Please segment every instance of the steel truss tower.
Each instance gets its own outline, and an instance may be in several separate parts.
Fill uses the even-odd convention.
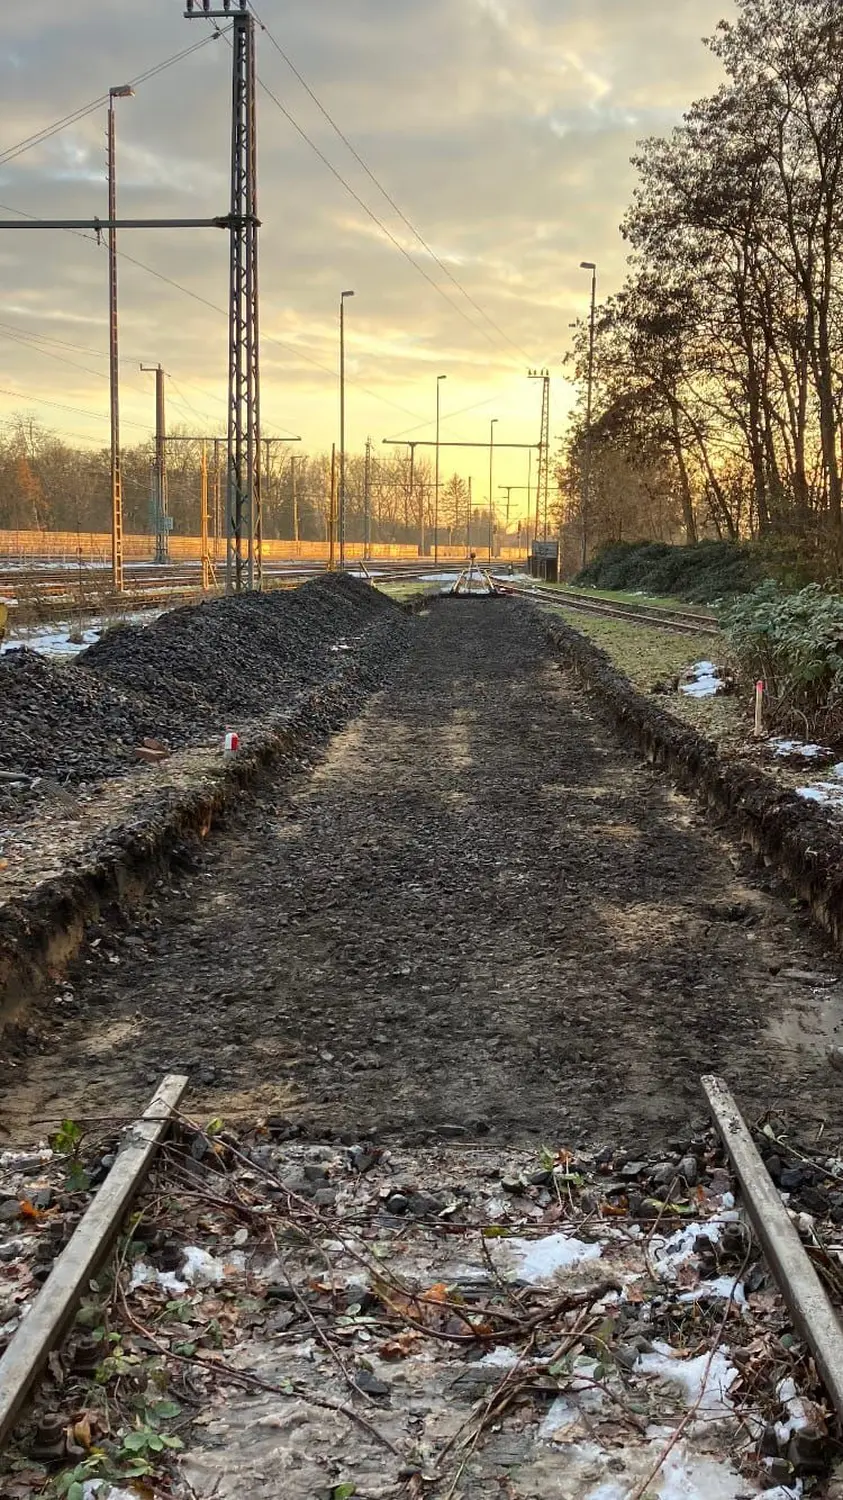
[[[548,539],[548,526],[550,462],[550,374],[548,370],[531,370],[528,378],[542,380],[542,403],[541,430],[539,446],[539,466],[537,480],[535,526],[534,536],[538,538],[540,527],[544,541]]]
[[[186,17],[231,21],[233,61],[230,236],[229,385],[226,590],[260,589],[262,572],[262,538],[260,466],[260,386],[256,107],[255,20],[243,0],[223,0],[223,7],[211,9],[210,0],[187,0]]]

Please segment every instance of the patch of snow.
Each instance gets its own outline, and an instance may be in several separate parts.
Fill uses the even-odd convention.
[[[795,1383],[791,1377],[787,1377],[777,1386],[777,1396],[788,1412],[787,1419],[775,1422],[775,1429],[778,1440],[783,1447],[794,1434],[810,1426],[810,1418],[803,1400],[799,1397]]]
[[[503,1369],[514,1368],[519,1362],[519,1356],[514,1350],[506,1346],[499,1346],[487,1352],[479,1362],[480,1365],[498,1367]]]
[[[20,627],[13,637],[8,637],[0,643],[0,655],[23,648],[48,656],[76,656],[98,641],[103,633],[115,624],[145,625],[160,617],[162,611],[158,609],[147,609],[122,616],[118,621],[98,617],[92,620],[84,630],[81,643],[71,643],[68,636],[76,631],[77,625],[65,622],[48,626]]]
[[[843,785],[839,782],[819,782],[814,785],[798,788],[797,795],[805,800],[834,807],[843,807]]]
[[[776,755],[783,757],[795,754],[806,759],[813,759],[826,756],[830,753],[827,748],[817,744],[779,738],[770,741],[771,747]]]
[[[715,1458],[700,1454],[691,1453],[678,1444],[665,1461],[656,1493],[660,1500],[700,1500],[701,1496],[708,1500],[734,1500],[735,1496],[746,1492],[746,1487],[732,1467]]]
[[[703,1300],[731,1300],[738,1306],[745,1305],[746,1301],[745,1293],[743,1284],[728,1276],[721,1276],[711,1281],[703,1282],[697,1287],[680,1295],[678,1299],[680,1303],[693,1303]]]
[[[603,1248],[598,1244],[589,1244],[562,1233],[557,1233],[535,1240],[513,1238],[496,1242],[495,1259],[499,1261],[505,1274],[531,1282],[549,1281],[558,1272],[601,1257]]]
[[[86,1480],[82,1486],[82,1500],[137,1500],[138,1492],[117,1487],[102,1479]]]
[[[660,1279],[674,1282],[679,1268],[694,1258],[696,1242],[704,1234],[715,1244],[719,1241],[722,1231],[722,1220],[707,1224],[693,1223],[677,1231],[667,1239],[663,1239],[659,1236],[653,1236],[652,1253]]]
[[[155,1284],[168,1291],[177,1294],[185,1292],[188,1288],[188,1283],[182,1280],[173,1272],[162,1272],[142,1260],[137,1260],[134,1264],[129,1289],[133,1290],[141,1286],[149,1284]]]
[[[221,1284],[225,1273],[223,1263],[207,1251],[195,1246],[186,1246],[184,1252],[184,1259],[181,1272],[189,1284],[203,1286]]]
[[[728,1400],[728,1392],[739,1376],[738,1370],[731,1364],[722,1348],[715,1350],[713,1355],[703,1354],[694,1359],[686,1360],[678,1358],[671,1346],[656,1342],[653,1353],[639,1355],[635,1370],[680,1387],[689,1407],[697,1407],[698,1415],[706,1417],[724,1417],[732,1414],[732,1408]]]
[[[183,1252],[183,1262],[179,1273],[160,1271],[141,1259],[135,1262],[130,1283],[130,1290],[153,1282],[166,1290],[178,1294],[182,1293],[192,1286],[208,1286],[220,1284],[225,1274],[224,1263],[203,1249],[195,1246],[186,1246]],[[238,1264],[235,1269],[243,1269]]]
[[[693,665],[688,671],[694,675],[691,680],[680,684],[680,692],[685,695],[696,698],[703,698],[716,695],[723,687],[723,682],[714,663],[707,661],[702,661]]]

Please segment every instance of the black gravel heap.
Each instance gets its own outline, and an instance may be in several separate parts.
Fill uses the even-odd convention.
[[[134,761],[134,750],[146,737],[161,740],[174,748],[209,737],[287,704],[297,691],[329,678],[346,657],[345,642],[376,620],[402,619],[400,609],[381,592],[344,575],[316,579],[295,590],[223,598],[169,612],[147,626],[119,625],[70,664],[60,664],[23,649],[0,656],[0,770],[62,782],[80,782],[115,773]]]

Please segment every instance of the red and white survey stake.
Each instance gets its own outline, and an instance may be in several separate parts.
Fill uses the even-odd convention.
[[[225,734],[223,746],[223,751],[226,758],[231,758],[238,752],[240,745],[239,735],[234,731],[228,730]]]

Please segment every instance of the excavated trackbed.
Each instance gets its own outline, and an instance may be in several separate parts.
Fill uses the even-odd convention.
[[[264,1111],[333,1131],[395,1133],[406,1139],[486,1133],[514,1142],[525,1140],[662,1142],[702,1113],[697,1079],[702,1072],[723,1072],[749,1114],[774,1104],[808,1123],[840,1123],[837,1083],[826,1054],[843,1011],[843,967],[805,921],[711,819],[622,744],[595,704],[560,666],[533,615],[518,602],[444,602],[419,618],[392,685],[333,744],[316,772],[273,796],[272,789],[201,852],[196,869],[165,889],[118,935],[106,934],[77,967],[73,1014],[62,1023],[42,1012],[47,1051],[21,1060],[4,1102],[7,1127],[20,1139],[50,1117],[119,1113],[139,1105],[162,1071],[191,1072],[193,1107],[223,1114]]]

